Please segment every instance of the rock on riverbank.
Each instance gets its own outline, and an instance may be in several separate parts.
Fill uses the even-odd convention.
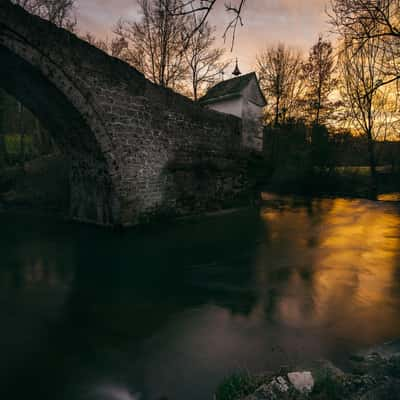
[[[234,390],[226,391],[219,389],[215,395],[216,400],[340,400],[400,400],[400,352],[388,351],[387,345],[380,348],[376,348],[364,354],[350,356],[348,365],[345,371],[340,369],[327,360],[321,360],[314,363],[305,370],[283,370],[278,374],[271,374],[263,376],[253,377],[249,380],[256,384],[254,390],[248,390],[251,386],[247,385],[247,394],[239,389],[235,394]]]

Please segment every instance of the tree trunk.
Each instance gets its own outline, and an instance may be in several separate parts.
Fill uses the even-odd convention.
[[[280,101],[279,97],[276,98],[275,115],[275,121],[274,125],[277,126],[279,122],[279,101]]]
[[[370,197],[374,199],[376,198],[378,189],[378,183],[376,166],[375,151],[375,145],[374,140],[372,137],[372,133],[368,132],[367,136],[368,142],[368,152],[369,158],[370,176],[371,180],[370,193]]]
[[[197,101],[198,100],[197,89],[197,85],[195,79],[193,81],[193,93],[194,101]]]

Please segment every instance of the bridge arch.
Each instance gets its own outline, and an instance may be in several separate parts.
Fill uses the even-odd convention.
[[[71,158],[71,218],[103,225],[118,225],[131,226],[161,214],[182,215],[218,207],[241,193],[246,187],[246,153],[241,146],[241,119],[204,108],[185,97],[150,82],[138,71],[122,61],[108,55],[72,34],[28,13],[8,0],[0,0],[0,85],[38,116],[64,152]]]
[[[45,52],[47,48],[41,49],[29,35],[33,32],[25,31],[27,21],[36,19],[14,5],[3,3],[1,7],[0,28],[0,86],[34,113],[48,130],[60,148],[69,157],[71,166],[70,175],[70,216],[74,219],[104,225],[118,224],[119,207],[116,186],[119,174],[118,166],[112,157],[112,143],[102,118],[102,114],[95,103],[91,93],[87,91],[77,77],[69,74],[63,59],[58,59]],[[16,16],[21,18],[17,32],[15,21]],[[58,30],[65,36],[71,35],[67,32]],[[52,25],[42,20],[41,24]]]

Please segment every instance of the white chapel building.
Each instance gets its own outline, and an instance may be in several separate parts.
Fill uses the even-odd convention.
[[[263,108],[267,105],[266,100],[261,90],[256,74],[252,72],[241,76],[236,62],[236,66],[233,75],[238,75],[231,79],[224,80],[209,89],[205,95],[199,99],[200,104],[208,108],[224,113],[233,115],[242,119],[242,145],[256,151],[262,151],[263,147],[263,126],[262,122],[263,114]]]

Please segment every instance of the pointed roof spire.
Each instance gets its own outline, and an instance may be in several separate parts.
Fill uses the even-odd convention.
[[[233,70],[232,75],[238,76],[241,75],[241,72],[238,67],[238,60],[236,57],[236,63],[234,71]]]

